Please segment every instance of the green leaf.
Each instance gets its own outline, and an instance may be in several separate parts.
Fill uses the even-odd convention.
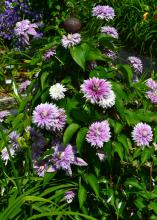
[[[44,90],[46,86],[47,88],[48,84],[47,78],[49,74],[48,72],[44,72],[44,74],[43,72],[40,78],[41,82],[41,86],[42,90]]]
[[[123,151],[123,147],[121,143],[117,142],[112,144],[115,146],[115,152],[117,152],[121,160],[123,160],[124,155]]]
[[[134,203],[139,210],[141,210],[146,207],[143,202],[143,199],[141,198],[139,198],[135,200]]]
[[[157,213],[157,202],[151,202],[149,205],[149,209],[152,209],[155,213],[156,215]]]
[[[66,128],[66,129],[63,136],[63,144],[66,145],[69,143],[72,137],[76,132],[79,128],[80,126],[78,124],[74,123],[70,125]]]
[[[142,164],[145,163],[149,158],[150,160],[150,158],[152,154],[152,150],[147,148],[144,148],[144,149],[141,155],[141,162]]]
[[[102,60],[102,61],[106,60],[105,57],[104,57],[99,49],[95,48],[89,46],[88,51],[86,53],[86,60],[89,61],[98,60]]]
[[[131,147],[131,142],[129,138],[127,138],[127,136],[121,134],[121,135],[117,137],[119,138],[117,138],[120,143],[122,143],[122,144],[124,148],[127,153],[129,152],[129,148]]]
[[[83,205],[86,200],[87,196],[87,193],[85,188],[81,185],[80,185],[78,193],[78,196],[80,208],[82,208]]]
[[[85,128],[82,128],[78,131],[76,139],[76,144],[78,152],[81,153],[82,152],[82,148],[85,141],[86,133],[87,135],[88,128],[84,127]]]
[[[139,185],[139,183],[136,179],[132,178],[128,178],[125,182],[124,184],[126,185],[130,185],[141,190],[145,189],[144,188],[143,185],[142,187],[140,183]]]
[[[77,212],[67,211],[54,211],[52,212],[53,211],[44,213],[40,214],[31,216],[33,217],[27,218],[27,220],[38,219],[42,219],[42,217],[46,217],[50,216],[49,217],[61,215],[62,217],[65,216],[76,216],[76,215],[84,217],[86,219],[93,220],[97,220],[97,219],[88,215],[82,214]]]
[[[131,84],[132,84],[133,73],[131,67],[129,65],[125,64],[121,65],[121,63],[118,67],[120,68],[118,69],[122,71],[122,75],[124,75],[127,79],[130,85]]]
[[[87,46],[88,48],[87,44],[82,44],[80,45],[79,45],[75,47],[71,47],[70,50],[71,55],[75,62],[85,71],[86,61],[86,56]]]
[[[91,187],[95,193],[98,198],[99,196],[99,186],[97,178],[92,174],[87,175],[89,174],[85,175],[85,177],[87,181],[87,182]]]

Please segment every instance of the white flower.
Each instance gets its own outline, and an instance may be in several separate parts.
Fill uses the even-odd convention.
[[[100,102],[99,100],[99,106],[103,108],[107,108],[112,107],[115,103],[115,98],[116,98],[115,94],[111,89],[109,96],[108,95],[105,99],[104,97]]]
[[[55,100],[59,100],[65,97],[64,91],[65,93],[67,90],[62,84],[58,83],[54,84],[56,85],[51,86],[49,91],[50,93],[51,98]]]
[[[100,161],[104,161],[106,156],[105,155],[104,153],[98,152],[95,154],[99,157]]]

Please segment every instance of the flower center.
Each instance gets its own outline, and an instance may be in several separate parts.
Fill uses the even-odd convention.
[[[99,87],[97,85],[93,85],[93,89],[92,87],[93,91],[98,91]]]
[[[142,133],[145,138],[147,135],[147,131],[145,130],[144,129]]]
[[[48,115],[47,111],[43,111],[41,114],[42,117],[46,117]]]
[[[97,129],[96,128],[95,133],[98,137],[100,134],[100,133],[99,129]]]

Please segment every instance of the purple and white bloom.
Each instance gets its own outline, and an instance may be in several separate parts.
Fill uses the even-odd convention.
[[[148,146],[151,141],[152,141],[153,135],[152,130],[150,126],[148,124],[144,123],[140,122],[142,123],[138,123],[134,128],[132,132],[132,137],[134,141],[137,145],[138,146]]]
[[[0,122],[3,122],[5,118],[9,115],[10,115],[10,112],[6,110],[2,111],[0,111]]]
[[[62,146],[58,146],[54,147],[54,152],[52,156],[52,159],[49,161],[53,163],[53,164],[50,168],[49,166],[48,172],[54,172],[60,169],[63,169],[67,174],[68,175],[72,176],[72,174],[71,165],[74,164],[78,166],[86,166],[88,165],[84,160],[80,158],[75,156],[75,152],[76,153],[73,147],[69,144],[69,146],[68,144],[64,150]]]
[[[105,26],[101,27],[101,32],[106,34],[114,38],[118,39],[119,36],[117,30],[113,27],[108,26]]]
[[[65,96],[64,92],[65,92],[68,90],[64,87],[65,86],[59,83],[57,83],[52,86],[50,88],[49,92],[52,99],[57,100],[63,99]]]
[[[87,80],[84,80],[84,82],[81,86],[81,91],[84,95],[84,96],[88,102],[89,100],[92,104],[97,103],[98,103],[102,100],[110,95],[111,90],[111,86],[110,82],[107,81],[103,79],[99,79],[99,78],[94,77]]]
[[[35,171],[36,174],[40,177],[44,177],[45,174],[48,168],[48,164],[44,161],[40,162],[36,161],[33,161],[33,167]]]
[[[97,148],[102,148],[104,143],[109,141],[111,137],[110,129],[108,121],[104,120],[104,121],[92,123],[91,126],[90,126],[88,131],[86,137],[87,142],[91,144],[91,146],[93,146]]]
[[[157,104],[157,90],[150,90],[152,91],[147,91],[146,94],[147,98],[149,98],[152,103]]]
[[[70,190],[72,191],[67,191],[65,194],[65,198],[68,204],[72,202],[75,196],[75,195],[74,191]]]
[[[157,82],[150,78],[150,79],[147,80],[146,85],[148,87],[153,90],[156,90],[157,92]]]
[[[2,152],[2,160],[6,161],[5,162],[5,166],[7,164],[9,159],[9,155],[6,147],[2,150],[1,154]],[[10,150],[11,157],[12,156],[14,156],[15,152],[13,148],[8,149]]]
[[[52,57],[56,55],[56,50],[53,48],[45,52],[44,57],[43,55],[44,60],[48,60]]]
[[[64,128],[66,121],[66,117],[65,110],[57,107],[55,104],[44,103],[37,106],[33,112],[33,123],[37,125],[38,127],[47,129],[48,130],[56,131],[57,130],[61,130]]]
[[[115,101],[116,97],[114,92],[111,90],[109,95],[105,98],[103,98],[103,99],[99,101],[99,106],[103,108],[109,108],[115,105]]]
[[[38,127],[43,128],[47,128],[45,129],[50,130],[52,127],[52,123],[55,117],[56,118],[58,115],[58,109],[56,105],[47,103],[43,103],[45,104],[41,104],[37,106],[33,112],[33,123],[37,125]]]
[[[148,79],[146,83],[147,86],[150,90],[146,92],[147,99],[148,97],[152,103],[157,104],[157,83],[152,79]]]
[[[69,48],[74,46],[80,43],[81,39],[81,35],[79,33],[76,33],[72,34],[68,34],[66,37],[64,34],[61,40],[62,46],[65,48]]]
[[[21,93],[25,92],[28,86],[30,85],[31,81],[29,80],[25,80],[27,81],[22,82],[19,87],[19,89],[20,93]]]
[[[138,58],[134,56],[130,56],[129,58],[128,56],[128,61],[129,61],[133,69],[136,73],[142,73],[143,69],[143,66],[142,61]]]
[[[57,131],[62,131],[65,126],[66,122],[66,117],[67,119],[66,115],[65,110],[61,108],[58,109],[58,114],[57,115],[54,119],[52,125],[52,130],[54,131],[59,130]]]
[[[14,150],[18,150],[19,148],[18,138],[20,137],[20,133],[19,135],[16,131],[14,131],[10,133],[8,137],[9,137],[9,141],[11,146]]]
[[[93,7],[92,12],[92,16],[94,16],[100,19],[102,19],[107,20],[105,21],[112,20],[114,18],[115,14],[114,9],[111,7],[107,5],[107,6],[98,5],[95,7]]]
[[[28,20],[27,19],[16,23],[16,26],[14,30],[16,35],[17,36],[21,37],[22,41],[26,44],[29,45],[29,35],[34,36],[38,35],[38,34],[35,29],[39,28],[38,27],[37,24],[33,23],[32,23]]]

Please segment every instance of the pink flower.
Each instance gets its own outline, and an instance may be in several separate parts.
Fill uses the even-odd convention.
[[[147,99],[148,97],[152,103],[157,104],[157,90],[155,91],[156,90],[153,90],[146,92]]]
[[[118,39],[119,35],[118,37],[118,33],[117,30],[113,27],[108,26],[105,26],[101,27],[101,32],[106,34],[114,38]]]
[[[148,79],[146,83],[147,87],[149,87],[150,90],[146,92],[147,99],[148,98],[149,98],[151,102],[157,104],[157,83],[152,79]]]
[[[150,126],[148,124],[144,123],[140,122],[142,123],[138,123],[134,128],[132,132],[132,137],[134,141],[137,145],[138,146],[148,146],[151,141],[152,141],[153,135],[152,130]]]
[[[75,34],[68,34],[66,37],[64,34],[61,40],[62,46],[65,48],[69,48],[74,46],[80,43],[81,39],[81,35],[77,33],[73,33]]]
[[[94,7],[93,7],[92,11],[92,15],[100,19],[103,19],[107,21],[113,19],[115,15],[114,9],[111,7],[107,5],[107,6],[96,5],[98,6]]]
[[[100,122],[96,122],[94,123],[90,126],[88,131],[86,137],[87,142],[91,144],[93,146],[97,148],[102,148],[104,143],[109,141],[111,137],[109,123],[107,121],[104,121]]]
[[[94,77],[84,81],[84,82],[81,86],[81,91],[83,92],[84,96],[86,99],[87,100],[94,104],[94,103],[98,103],[109,95],[110,95],[111,89],[111,84],[105,80]]]
[[[146,85],[148,87],[153,90],[157,90],[157,84],[154,80],[150,78],[150,79],[147,80]]]
[[[137,73],[142,73],[143,69],[143,65],[141,60],[137,57],[133,56],[129,56],[131,57],[128,57],[128,61],[129,61],[132,67],[136,74]]]
[[[47,129],[48,130],[56,131],[57,130],[62,130],[64,128],[66,121],[66,117],[64,109],[59,109],[56,105],[47,103],[43,104],[41,104],[37,106],[33,112],[33,123],[35,123],[38,127]]]
[[[27,87],[30,85],[31,81],[29,80],[25,80],[27,81],[22,82],[19,87],[19,91],[22,93],[26,91]]]
[[[56,50],[52,48],[52,49],[49,50],[45,52],[44,56],[44,60],[48,60],[55,55],[56,55]]]

